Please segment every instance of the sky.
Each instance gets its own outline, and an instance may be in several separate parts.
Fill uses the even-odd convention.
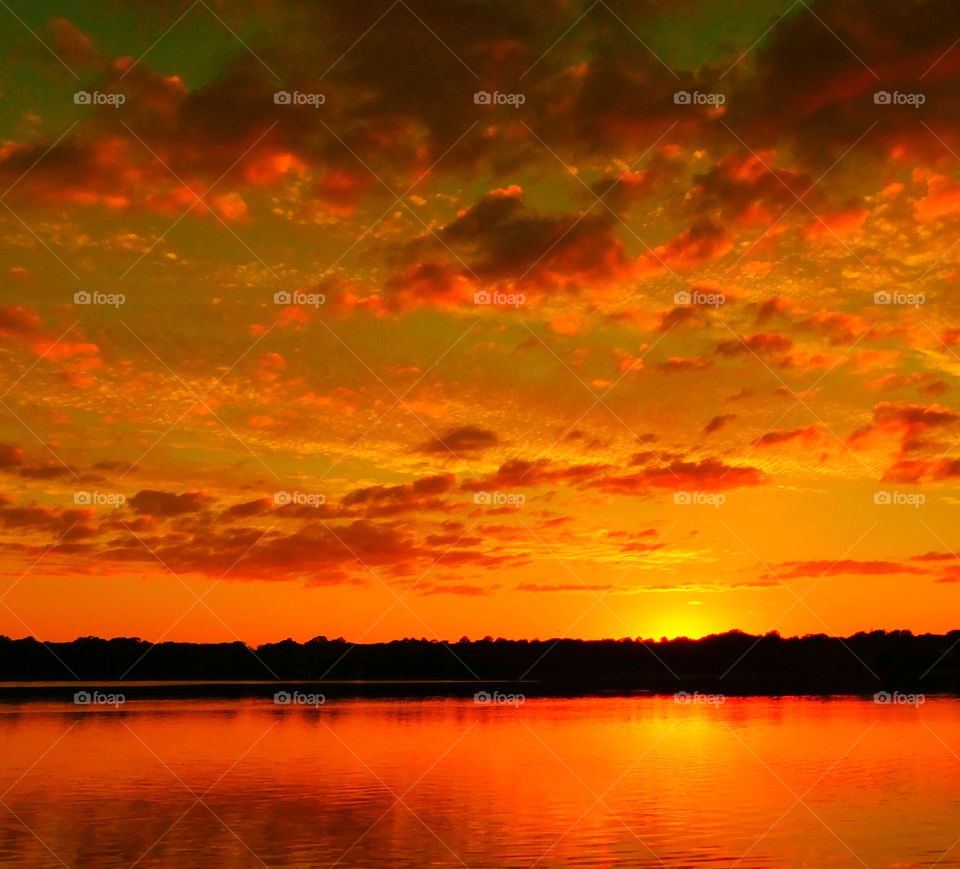
[[[945,0],[644,2],[374,0],[349,4],[222,0],[60,4],[42,0],[0,8],[0,561],[0,634],[60,641],[86,635],[255,643],[320,635],[369,642],[400,638],[695,637],[722,631],[847,634],[876,629],[944,632],[958,627],[960,376],[960,9]]]

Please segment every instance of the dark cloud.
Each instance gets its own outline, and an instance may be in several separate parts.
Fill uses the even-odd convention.
[[[17,532],[37,531],[47,532],[64,541],[81,539],[93,535],[90,511],[74,509],[62,509],[34,506],[16,506],[10,503],[9,499],[2,499],[0,503],[0,525],[6,530]]]
[[[848,575],[924,574],[926,570],[911,565],[893,561],[864,561],[844,559],[838,561],[822,560],[785,562],[777,566],[777,574],[782,578],[817,577],[841,574]]]
[[[0,444],[0,470],[8,470],[19,469],[23,461],[23,455],[22,451],[18,446],[10,444]]]
[[[341,507],[346,515],[360,514],[369,518],[395,516],[403,513],[432,511],[447,512],[452,508],[442,497],[454,488],[457,479],[451,474],[440,474],[419,479],[415,481],[394,486],[378,485],[355,490],[347,494],[341,501]]]
[[[717,492],[736,488],[758,486],[767,482],[763,472],[752,466],[731,466],[717,459],[710,458],[695,462],[679,460],[641,470],[635,473],[607,476],[592,484],[608,493],[645,495],[655,490],[662,489],[681,491],[694,491]]]
[[[138,514],[145,514],[157,517],[171,517],[198,512],[214,499],[210,496],[203,492],[187,492],[180,494],[169,492],[153,490],[142,490],[128,500],[131,508]]]
[[[21,305],[0,308],[0,335],[7,336],[33,336],[37,334],[40,323],[40,319],[32,309]]]
[[[436,438],[421,445],[416,449],[420,452],[459,455],[471,455],[479,453],[499,443],[497,435],[492,431],[472,425],[466,425],[449,429]]]
[[[789,350],[793,345],[792,340],[786,336],[773,333],[757,333],[727,340],[720,343],[717,348],[718,352],[726,356],[734,356],[752,353],[759,355],[782,353]]]
[[[531,461],[513,459],[500,466],[495,473],[479,480],[469,480],[462,483],[462,488],[474,492],[522,487],[533,487],[544,484],[581,483],[594,477],[606,470],[609,466],[600,463],[568,466],[558,466],[545,459]]]
[[[266,514],[270,512],[273,508],[273,503],[271,499],[264,498],[238,504],[232,505],[221,513],[220,519],[228,522],[238,519],[243,519]]]
[[[762,447],[777,445],[796,440],[801,440],[808,443],[817,440],[820,435],[821,426],[818,422],[791,430],[782,430],[776,429],[766,432],[753,442],[753,446]]]
[[[722,429],[726,424],[728,422],[736,418],[736,414],[724,414],[715,416],[708,422],[704,428],[704,434],[712,434]]]

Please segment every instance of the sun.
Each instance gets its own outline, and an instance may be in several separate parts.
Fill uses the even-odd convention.
[[[700,600],[689,600],[672,606],[655,619],[651,620],[649,629],[644,634],[658,638],[674,639],[684,637],[692,639],[698,639],[716,631],[715,619]]]

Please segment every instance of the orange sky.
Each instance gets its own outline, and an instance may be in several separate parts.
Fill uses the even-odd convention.
[[[129,4],[82,9],[70,20],[50,2],[1,21],[0,41],[14,61],[2,70],[0,326],[0,634],[58,640],[89,635],[254,643],[322,634],[371,641],[401,637],[696,636],[723,630],[846,633],[875,628],[950,631],[960,592],[956,531],[960,355],[960,136],[958,10],[949,4],[835,3],[817,13],[767,2],[614,4],[363,4],[227,3],[179,13]]]

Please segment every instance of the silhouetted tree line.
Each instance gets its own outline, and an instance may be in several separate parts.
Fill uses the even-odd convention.
[[[786,639],[773,632],[760,637],[734,631],[697,640],[507,640],[490,638],[452,642],[410,639],[362,645],[320,636],[301,644],[289,639],[252,648],[240,642],[219,644],[163,643],[154,645],[136,638],[82,638],[66,643],[43,643],[31,638],[15,640],[0,636],[0,681],[61,681],[295,681],[428,682],[430,693],[462,693],[474,690],[477,682],[524,680],[526,694],[644,690],[666,694],[684,690],[729,694],[804,694],[871,693],[884,689],[926,693],[960,692],[960,631],[915,636],[909,631],[859,633],[846,639],[817,635]],[[419,693],[410,686],[393,686],[387,693]],[[438,686],[446,681],[472,684]]]

